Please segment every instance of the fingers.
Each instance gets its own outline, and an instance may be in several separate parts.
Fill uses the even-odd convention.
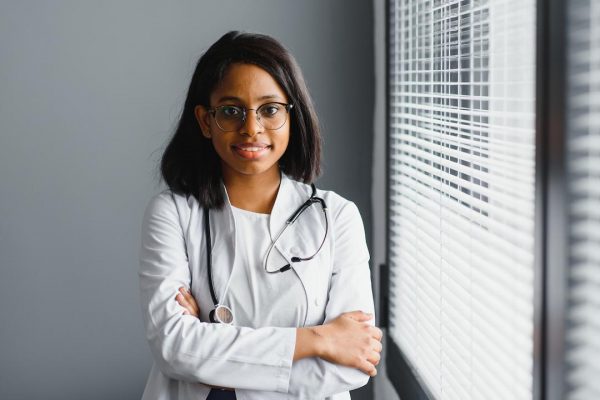
[[[366,339],[365,346],[361,352],[361,356],[356,357],[356,367],[366,374],[372,377],[377,374],[376,366],[380,363],[381,357],[382,345],[380,341],[375,339],[371,337],[371,338]]]
[[[180,305],[185,308],[184,315],[193,314],[191,315],[199,316],[199,309],[195,300],[189,291],[182,287],[179,289],[179,293],[175,298]]]
[[[365,324],[362,328],[368,337],[377,341],[381,341],[383,336],[383,333],[381,329],[377,327],[369,325],[370,324]]]
[[[377,371],[376,367],[380,362],[381,358],[380,351],[382,350],[372,351],[368,352],[367,358],[362,360],[358,368],[363,372],[369,376],[373,377],[377,375]],[[375,343],[379,343],[380,342],[375,341]]]
[[[359,368],[361,371],[370,376],[373,377],[377,375],[377,370],[375,366],[371,361],[367,360],[363,360],[360,365]]]
[[[382,349],[382,345],[380,341],[373,339],[371,339],[369,343],[369,345],[370,349],[376,352],[381,353]]]
[[[185,298],[182,294],[178,294],[175,299],[176,299],[179,304],[183,307],[186,308],[186,311],[193,312],[193,308],[192,307]]]
[[[193,310],[196,314],[199,314],[199,308],[197,303],[189,290],[183,290],[183,295],[186,300],[191,306]]]
[[[343,314],[344,316],[352,319],[359,322],[363,322],[371,320],[374,316],[371,314],[365,313],[361,311],[354,311],[350,312],[347,312]]]
[[[381,329],[374,326],[370,326],[369,329],[371,336],[375,339],[379,341],[381,341],[382,337],[383,337],[383,333]]]
[[[377,351],[371,351],[368,356],[366,360],[374,366],[377,366],[379,363],[381,359],[381,356],[379,352]]]

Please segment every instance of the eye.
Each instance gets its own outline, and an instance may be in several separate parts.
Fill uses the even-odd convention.
[[[241,115],[241,110],[239,107],[231,106],[224,106],[220,108],[220,111],[222,115],[229,118],[236,117],[240,115]]]
[[[275,103],[269,103],[260,107],[260,112],[261,116],[268,117],[272,117],[276,115],[280,112],[283,107],[279,104]]]

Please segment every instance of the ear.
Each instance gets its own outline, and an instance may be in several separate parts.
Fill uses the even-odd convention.
[[[199,125],[203,136],[207,138],[211,138],[210,119],[210,114],[205,107],[201,105],[197,105],[194,109],[194,113],[197,121]]]

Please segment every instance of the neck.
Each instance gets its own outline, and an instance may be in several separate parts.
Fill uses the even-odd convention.
[[[276,199],[280,183],[280,173],[278,169],[272,173],[249,176],[224,174],[223,178],[229,200],[234,207],[254,212],[266,214],[270,214]]]

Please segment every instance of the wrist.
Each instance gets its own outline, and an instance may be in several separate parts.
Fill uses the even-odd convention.
[[[327,325],[320,325],[318,326],[314,326],[310,328],[312,334],[314,339],[315,355],[320,358],[325,358],[328,353],[327,329]]]
[[[322,331],[323,326],[313,326],[315,327],[297,328],[296,333],[296,343],[294,355],[294,361],[304,358],[313,357],[322,357],[326,352],[326,342],[323,329]]]

